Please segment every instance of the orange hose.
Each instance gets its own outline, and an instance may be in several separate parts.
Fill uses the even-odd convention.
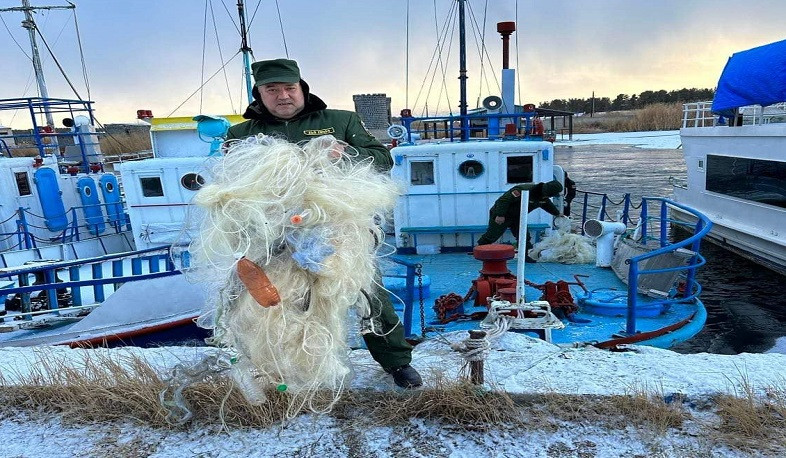
[[[238,261],[236,269],[239,278],[246,287],[253,299],[263,307],[268,307],[276,305],[280,302],[280,298],[279,293],[266,274],[263,269],[253,262],[244,257]]]

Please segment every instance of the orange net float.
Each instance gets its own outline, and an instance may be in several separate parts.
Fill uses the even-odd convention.
[[[238,276],[241,281],[246,287],[249,293],[254,300],[263,307],[270,307],[279,304],[281,300],[278,292],[262,268],[243,256],[237,263],[236,267]]]

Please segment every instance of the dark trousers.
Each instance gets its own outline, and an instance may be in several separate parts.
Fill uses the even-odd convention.
[[[403,325],[400,321],[394,309],[389,293],[380,286],[376,285],[370,295],[370,302],[371,316],[374,321],[375,333],[363,334],[366,345],[370,352],[373,359],[379,363],[381,367],[387,371],[410,363],[412,347],[405,339]],[[381,279],[377,278],[377,282],[381,284]]]
[[[518,243],[519,233],[520,215],[511,216],[507,215],[505,217],[505,222],[500,224],[495,221],[495,217],[490,212],[487,231],[478,239],[478,245],[482,245],[494,243],[504,234],[506,229],[510,229],[512,234]],[[526,233],[526,246],[527,250],[532,248],[531,238],[528,230]]]

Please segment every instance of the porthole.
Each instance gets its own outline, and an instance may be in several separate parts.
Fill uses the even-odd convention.
[[[115,188],[113,183],[109,182],[108,182],[106,183],[105,184],[105,188],[108,193],[112,193],[113,192]]]
[[[84,188],[83,186],[83,193],[86,197],[90,197],[92,195],[92,191],[90,187],[89,186],[85,186]]]
[[[181,185],[185,188],[192,191],[196,191],[203,187],[205,183],[204,178],[200,175],[196,173],[189,173],[184,175],[181,179]]]
[[[464,177],[469,179],[473,179],[478,177],[482,175],[484,171],[484,167],[482,163],[478,161],[473,159],[462,162],[459,166],[459,174]]]

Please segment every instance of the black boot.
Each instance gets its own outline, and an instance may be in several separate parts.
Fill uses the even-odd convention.
[[[420,387],[422,384],[422,379],[419,373],[413,368],[409,364],[388,370],[386,371],[392,375],[392,376],[396,385],[400,387],[410,389]]]

